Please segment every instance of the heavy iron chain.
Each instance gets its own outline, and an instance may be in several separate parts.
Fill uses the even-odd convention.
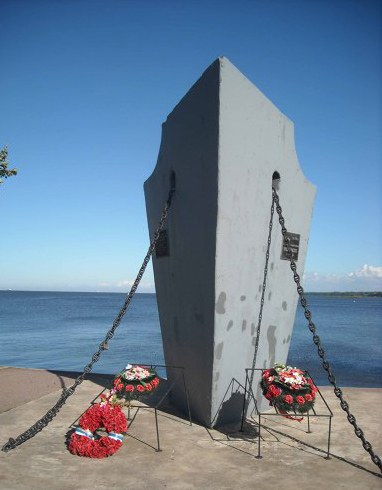
[[[308,322],[309,329],[313,335],[313,341],[317,348],[318,355],[322,360],[323,369],[327,372],[329,382],[333,385],[335,394],[340,401],[341,408],[346,412],[349,423],[354,427],[354,431],[357,437],[361,440],[363,447],[369,454],[374,464],[377,465],[382,473],[382,462],[379,456],[373,450],[371,443],[365,439],[363,430],[359,427],[354,416],[350,411],[349,405],[344,398],[342,390],[337,385],[336,380],[321,343],[320,337],[316,333],[317,329],[312,320],[312,315],[307,305],[307,301],[304,294],[304,291],[300,283],[300,277],[296,270],[297,270],[296,264],[294,260],[287,230],[285,226],[285,221],[282,214],[282,209],[279,202],[279,197],[276,190],[272,187],[273,201],[276,205],[276,209],[279,219],[284,244],[286,247],[290,262],[290,266],[300,299],[300,303],[304,310],[304,315]]]
[[[268,268],[272,235],[273,224],[273,220],[275,204],[275,200],[273,197],[272,201],[268,231],[267,245],[265,263],[263,277],[262,289],[260,305],[256,334],[256,338],[254,354],[253,358],[250,382],[249,386],[252,386],[254,377],[254,370],[256,366],[260,335],[261,330],[262,316],[264,304],[264,300],[266,288]]]
[[[174,187],[172,187],[162,212],[160,220],[141,267],[120,311],[119,312],[105,338],[99,345],[97,350],[93,355],[91,360],[85,367],[83,373],[78,376],[73,384],[69,388],[65,388],[57,402],[46,414],[27,430],[14,439],[10,438],[8,442],[2,447],[2,451],[7,452],[22,444],[34,436],[49,424],[58,413],[69,397],[74,393],[76,389],[84,380],[85,376],[91,372],[94,364],[98,361],[103,351],[108,349],[108,343],[113,337],[116,330],[119,326],[124,315],[136,291],[147,266],[164,225],[171,205],[175,190]]]

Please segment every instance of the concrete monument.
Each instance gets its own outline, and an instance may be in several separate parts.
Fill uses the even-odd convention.
[[[162,138],[156,168],[144,185],[149,228],[151,239],[170,188],[170,182],[175,183],[176,189],[167,224],[153,262],[160,320],[166,365],[184,366],[193,417],[208,427],[240,420],[246,369],[252,367],[263,278],[272,193],[272,179],[279,177],[279,194],[288,230],[299,236],[298,273],[303,274],[315,189],[302,174],[295,151],[293,125],[252,83],[224,57],[212,63],[169,115],[162,128]],[[282,235],[275,215],[263,316],[256,367],[265,368],[286,360],[298,301],[288,260],[282,260]],[[183,386],[175,386],[173,401],[181,407],[186,407]],[[255,376],[253,387],[260,402],[261,394]],[[169,379],[174,375],[169,368]]]

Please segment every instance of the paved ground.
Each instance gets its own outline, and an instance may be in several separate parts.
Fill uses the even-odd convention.
[[[156,452],[156,434],[153,410],[139,410],[129,429],[122,448],[112,457],[100,461],[73,456],[66,449],[65,436],[73,423],[108,382],[109,377],[95,376],[83,383],[48,427],[24,444],[7,453],[0,452],[0,490],[43,489],[81,490],[114,488],[119,489],[182,489],[242,490],[259,488],[266,489],[301,490],[314,488],[337,489],[382,489],[380,473],[360,444],[334,396],[329,388],[323,388],[322,392],[334,413],[331,443],[331,459],[326,461],[328,418],[310,417],[312,433],[308,434],[306,421],[299,423],[269,416],[264,418],[261,442],[262,459],[257,459],[257,427],[253,419],[248,420],[244,433],[237,432],[232,426],[219,431],[209,430],[196,424],[190,426],[188,421],[177,415],[167,405],[159,414],[161,452]],[[18,435],[44,414],[56,401],[63,386],[71,384],[76,374],[10,368],[0,368],[0,444]],[[345,394],[360,425],[377,453],[382,456],[382,426],[381,421],[382,389],[344,389]]]

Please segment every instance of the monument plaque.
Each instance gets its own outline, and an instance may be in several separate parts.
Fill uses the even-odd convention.
[[[170,256],[169,255],[169,247],[168,234],[167,229],[165,229],[160,231],[158,240],[155,246],[155,250],[156,256],[157,258]]]
[[[292,254],[292,259],[295,261],[299,260],[298,259],[299,248],[300,242],[300,235],[298,234],[287,232],[285,236],[289,237],[290,242],[290,247]],[[290,260],[290,255],[288,251],[288,248],[284,242],[282,244],[281,259],[284,260]]]

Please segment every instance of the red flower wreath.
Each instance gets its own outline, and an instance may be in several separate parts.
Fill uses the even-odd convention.
[[[263,370],[260,384],[264,395],[271,405],[275,407],[281,414],[287,414],[288,412],[301,413],[307,412],[313,408],[314,403],[317,391],[317,388],[306,371],[281,364],[275,364],[274,368]],[[301,417],[293,420],[302,421]]]
[[[110,392],[111,396],[109,397],[111,403],[126,402],[136,399],[143,395],[147,395],[156,389],[160,382],[157,374],[154,368],[150,367],[134,365],[129,364],[113,379],[113,387]]]
[[[80,419],[79,423],[80,427],[77,427],[74,433],[72,433],[69,445],[69,451],[75,455],[93,458],[102,458],[107,457],[115,453],[122,445],[123,437],[122,433],[127,432],[127,424],[125,416],[120,407],[107,404],[96,404],[89,408]],[[93,433],[99,428],[105,428],[109,435],[95,439]]]

